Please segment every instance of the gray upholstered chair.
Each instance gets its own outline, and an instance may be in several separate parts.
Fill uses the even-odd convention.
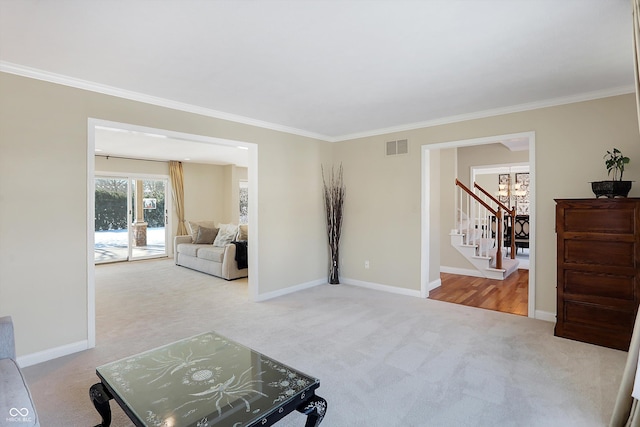
[[[27,426],[40,426],[34,403],[31,395],[21,371],[16,361],[16,356],[13,324],[11,317],[0,317],[0,421],[7,421],[7,425],[14,423],[22,427]]]

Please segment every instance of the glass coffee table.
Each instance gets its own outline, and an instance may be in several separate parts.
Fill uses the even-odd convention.
[[[254,426],[270,426],[294,410],[307,414],[306,427],[318,426],[326,413],[327,402],[314,391],[320,386],[318,380],[214,332],[208,332],[98,367],[96,372],[101,381],[90,388],[90,397],[103,422],[97,426],[108,427],[111,422],[110,400],[114,399],[137,426],[171,427]]]

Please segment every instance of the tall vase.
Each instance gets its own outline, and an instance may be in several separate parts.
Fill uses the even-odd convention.
[[[331,178],[328,184],[325,180],[324,171],[322,167],[322,175],[324,190],[324,200],[326,215],[326,224],[330,256],[329,273],[329,284],[339,284],[339,243],[340,239],[343,213],[343,206],[345,189],[343,184],[342,173],[342,166],[341,164],[336,176],[332,167]]]
[[[329,269],[329,284],[340,284],[339,277],[339,261],[338,250],[334,250],[336,251],[332,251]]]

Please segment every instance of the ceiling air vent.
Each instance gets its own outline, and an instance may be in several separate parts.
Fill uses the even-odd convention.
[[[408,139],[401,139],[403,140],[391,141],[386,142],[386,155],[389,156],[404,154],[408,153]]]

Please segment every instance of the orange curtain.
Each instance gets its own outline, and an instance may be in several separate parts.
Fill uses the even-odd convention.
[[[184,207],[184,180],[182,163],[178,161],[170,161],[169,166],[170,177],[173,190],[173,200],[178,220],[178,226],[176,235],[180,236],[188,234],[185,226]]]

